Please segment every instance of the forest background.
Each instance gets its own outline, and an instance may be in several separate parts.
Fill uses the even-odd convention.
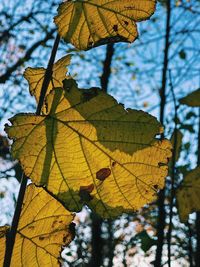
[[[174,167],[172,163],[166,182],[165,190],[160,193],[158,201],[145,207],[139,212],[132,215],[124,215],[117,219],[104,221],[85,208],[74,220],[78,226],[76,238],[63,252],[64,266],[171,266],[200,266],[197,255],[200,245],[200,220],[198,214],[192,214],[187,223],[181,223],[178,214],[175,192],[180,185],[187,172],[198,165],[199,151],[198,147],[199,131],[199,109],[179,104],[179,100],[186,95],[200,87],[200,48],[199,44],[200,22],[200,0],[186,1],[165,0],[158,2],[156,11],[149,21],[140,23],[139,28],[139,38],[132,44],[117,43],[98,47],[86,52],[74,53],[69,71],[70,75],[76,78],[80,87],[102,87],[127,107],[141,109],[148,112],[157,117],[165,127],[165,136],[170,140],[175,128],[179,129],[177,143],[180,154]],[[56,29],[52,19],[56,14],[59,1],[6,1],[2,0],[0,4],[0,92],[0,118],[1,122],[0,159],[1,168],[0,177],[0,225],[10,224],[12,219],[21,176],[21,169],[17,162],[12,160],[9,148],[10,144],[4,132],[4,125],[10,117],[19,112],[34,111],[36,106],[34,99],[30,97],[26,80],[22,76],[26,67],[46,67],[54,38],[56,33]],[[64,44],[61,40],[57,56],[58,60],[63,54],[75,52],[73,46]],[[170,215],[171,205],[173,213]]]

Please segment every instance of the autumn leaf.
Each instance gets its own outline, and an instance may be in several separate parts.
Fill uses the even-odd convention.
[[[180,98],[180,103],[183,104],[193,107],[200,107],[200,88],[196,90],[189,94],[185,97],[181,99]]]
[[[43,82],[46,70],[45,68],[30,68],[30,67],[25,70],[24,75],[29,84],[29,86],[30,94],[35,97],[35,98],[37,102],[38,103]],[[65,67],[69,66],[71,58],[71,55],[67,55],[56,62],[53,66],[52,73],[52,77],[47,90],[46,95],[55,87],[62,87],[62,82],[66,77],[67,68]]]
[[[156,0],[111,0],[76,0],[74,1],[68,1],[61,4],[58,10],[58,14],[55,18],[55,22],[58,28],[58,31],[61,37],[63,37],[66,42],[71,43],[79,50],[87,50],[93,47],[108,43],[123,42],[132,42],[138,37],[136,22],[148,19],[155,11]]]
[[[32,183],[27,188],[24,200],[23,208],[21,214],[16,236],[11,263],[11,267],[20,267],[24,266],[28,267],[41,266],[53,266],[51,267],[61,266],[60,261],[62,246],[67,245],[72,241],[74,235],[72,222],[73,218],[72,214],[68,211],[55,199],[42,188],[35,187]],[[4,258],[5,248],[5,231],[8,229],[0,228],[0,264]]]
[[[177,193],[177,198],[179,215],[180,219],[182,222],[186,222],[188,220],[189,214],[195,211],[200,211],[200,196],[199,192],[200,186],[200,166],[187,173],[180,187],[178,188]]]
[[[5,251],[6,247],[6,235],[9,229],[9,226],[0,226],[0,266],[3,266],[4,258]]]
[[[33,114],[20,114],[10,119],[12,126],[7,126],[6,130],[10,138],[14,140],[12,151],[13,157],[19,160],[27,176],[38,185],[43,185],[71,210],[80,210],[83,204],[85,203],[103,217],[112,217],[117,216],[124,212],[132,212],[155,199],[157,189],[163,188],[164,180],[168,170],[167,163],[171,153],[171,145],[169,141],[156,139],[155,135],[162,133],[162,128],[159,122],[152,116],[142,111],[126,109],[112,97],[95,88],[88,90],[79,90],[73,79],[64,81],[64,90],[56,89],[51,92],[46,99],[47,115],[37,116]]]

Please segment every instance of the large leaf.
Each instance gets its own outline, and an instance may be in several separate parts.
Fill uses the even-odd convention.
[[[182,222],[186,222],[188,220],[189,214],[195,211],[200,211],[200,166],[199,166],[188,173],[185,177],[181,185],[177,191],[177,195],[178,207],[179,215]]]
[[[159,141],[154,136],[162,131],[162,127],[154,117],[142,111],[132,110],[125,110],[122,105],[117,103],[114,98],[97,89],[85,90],[79,90],[74,80],[65,80],[65,90],[55,89],[49,95],[46,102],[48,116],[37,116],[33,114],[21,114],[11,118],[12,126],[6,128],[9,137],[13,139],[12,153],[15,158],[19,159],[26,174],[38,185],[43,185],[59,199],[63,201],[70,210],[79,210],[85,202],[102,216],[107,217],[115,216],[124,212],[137,210],[145,204],[154,200],[156,191],[164,186],[164,179],[167,174],[167,163],[171,153],[171,145],[168,140]]]
[[[181,99],[180,98],[180,103],[183,104],[193,107],[200,107],[200,88],[198,89],[193,92],[189,94],[185,97]]]
[[[74,1],[68,1],[61,4],[58,10],[58,14],[55,18],[55,22],[58,27],[58,32],[65,40],[67,42],[71,43],[80,50],[85,50],[104,44],[114,42],[132,42],[138,37],[136,22],[148,19],[155,11],[155,0],[84,0],[76,0]]]
[[[45,68],[30,68],[30,67],[25,70],[24,75],[29,84],[29,86],[30,94],[34,96],[35,97],[37,102],[39,102],[39,99],[43,82],[46,70]],[[67,68],[66,68],[70,63],[71,57],[72,56],[68,55],[59,60],[53,65],[52,74],[52,78],[50,82],[47,90],[46,95],[54,88],[52,87],[62,87],[62,82],[66,77]]]
[[[20,267],[25,266],[27,267],[44,266],[52,267],[61,266],[60,261],[60,254],[63,246],[69,244],[73,238],[74,234],[71,228],[71,222],[73,218],[72,214],[68,211],[55,199],[42,188],[37,188],[32,184],[27,187],[22,211],[17,231],[11,263],[11,267]],[[4,257],[5,245],[5,236],[1,237],[1,228],[0,231],[1,242],[0,257],[0,261]]]

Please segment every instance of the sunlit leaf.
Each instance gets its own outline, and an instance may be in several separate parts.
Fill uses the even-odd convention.
[[[80,50],[86,50],[96,46],[103,45],[103,44],[123,41],[124,42],[132,42],[138,37],[136,22],[148,19],[154,12],[156,1],[154,0],[106,0],[76,0],[74,1],[68,1],[61,4],[58,10],[58,14],[55,18],[55,22],[58,28],[59,35],[64,38],[66,42],[71,43]]]
[[[180,103],[183,104],[193,107],[200,107],[200,88],[195,91],[189,94],[185,97],[181,99],[180,98]]]
[[[180,187],[177,191],[178,210],[181,221],[185,222],[188,220],[189,214],[195,211],[200,211],[200,167],[198,167],[187,173]]]
[[[30,94],[34,96],[37,102],[39,102],[39,99],[42,86],[46,69],[44,68],[30,68],[30,67],[25,70],[24,75],[29,84],[29,86]],[[67,55],[56,62],[53,66],[52,78],[49,84],[46,95],[55,87],[62,87],[62,82],[66,77],[67,68],[66,67],[70,64],[71,56]]]
[[[14,141],[12,148],[12,155],[19,160],[27,176],[38,185],[43,185],[59,199],[63,201],[70,210],[79,210],[85,202],[103,217],[112,217],[128,211],[132,212],[155,199],[157,189],[162,188],[164,184],[164,179],[167,174],[168,169],[167,165],[168,159],[171,155],[171,143],[166,140],[160,141],[154,136],[162,132],[162,127],[154,117],[142,111],[124,109],[123,105],[117,103],[114,98],[95,88],[88,90],[78,89],[74,80],[64,80],[65,90],[55,89],[47,96],[46,105],[48,115],[20,114],[11,119],[12,127],[6,126],[7,133]]]
[[[11,267],[20,267],[24,266],[28,267],[43,266],[49,266],[53,267],[60,266],[60,254],[63,246],[69,244],[73,238],[73,232],[71,223],[73,219],[72,214],[68,211],[55,199],[42,188],[38,188],[32,184],[27,187],[22,211],[17,231],[11,263]],[[5,244],[5,237],[2,237],[0,248],[0,260],[4,257],[4,253],[2,250],[2,244]],[[3,250],[5,251],[5,245]],[[1,238],[1,231],[0,236]]]
[[[6,247],[6,233],[8,232],[9,228],[8,226],[0,226],[0,266],[3,266],[4,258],[5,251]]]

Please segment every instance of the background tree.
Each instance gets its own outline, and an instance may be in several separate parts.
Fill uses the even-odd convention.
[[[93,229],[91,239],[85,234],[75,240],[75,259],[82,253],[82,264],[88,265],[100,243],[103,251],[99,265],[108,266],[114,266],[115,258],[124,266],[129,265],[128,253],[132,254],[132,258],[136,261],[137,255],[141,255],[141,261],[152,262],[156,267],[167,263],[169,267],[174,261],[189,262],[190,266],[194,266],[195,240],[196,235],[195,216],[191,217],[188,225],[180,224],[175,206],[176,202],[172,193],[179,185],[186,170],[193,168],[195,164],[196,148],[190,144],[197,143],[198,113],[181,105],[178,110],[178,118],[174,119],[176,110],[174,106],[173,91],[175,96],[176,106],[179,99],[188,92],[199,87],[199,54],[200,50],[198,45],[199,35],[199,16],[200,10],[199,1],[177,1],[167,0],[158,5],[156,13],[148,23],[143,22],[140,28],[140,37],[133,45],[117,44],[111,50],[111,46],[97,48],[87,52],[80,52],[78,56],[74,56],[70,73],[76,76],[81,86],[100,86],[115,96],[128,107],[133,107],[145,109],[158,117],[165,127],[165,136],[170,138],[174,130],[174,125],[184,134],[180,159],[174,166],[175,178],[168,177],[166,181],[166,187],[160,194],[158,202],[144,208],[140,213],[129,216],[125,216],[113,222],[102,223],[92,217]],[[2,26],[1,35],[1,71],[0,75],[1,89],[0,95],[2,140],[2,162],[6,168],[2,169],[1,178],[2,208],[10,195],[2,188],[9,186],[13,192],[12,185],[17,183],[11,177],[20,178],[20,170],[16,169],[17,164],[11,160],[8,150],[8,145],[3,132],[3,124],[11,115],[19,111],[32,111],[35,107],[34,101],[28,96],[27,83],[21,78],[24,68],[28,66],[37,66],[40,61],[45,67],[55,31],[55,27],[51,20],[56,13],[58,1],[49,1],[45,3],[39,0],[32,2],[28,1],[8,2],[2,2],[0,14]],[[149,250],[144,254],[142,245],[147,243],[146,239],[139,235],[137,240],[133,238],[144,231],[155,236],[150,243],[150,249],[156,254],[155,261],[148,254]],[[167,260],[167,233],[170,226],[171,232],[168,240],[171,239],[171,249],[168,245],[168,254],[172,256],[171,261]],[[72,49],[72,46],[61,45],[58,55],[62,55],[64,51]],[[83,253],[81,247],[83,243],[89,253]],[[74,266],[80,266],[80,256],[78,261],[74,261]],[[1,219],[8,222],[11,214]],[[118,234],[118,228],[124,229],[124,233]],[[155,245],[156,235],[158,239],[157,250]],[[134,229],[130,238],[129,228]],[[169,77],[169,69],[171,74],[171,81]],[[103,63],[98,63],[100,58]],[[135,226],[140,225],[140,230]],[[97,236],[99,241],[94,241]],[[122,241],[121,246],[118,240]],[[130,252],[132,248],[134,252]]]

